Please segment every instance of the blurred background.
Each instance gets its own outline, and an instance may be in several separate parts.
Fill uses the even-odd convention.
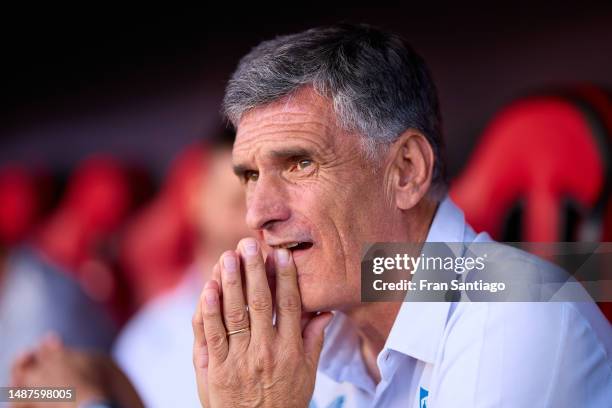
[[[201,142],[227,136],[218,114],[225,84],[241,56],[262,40],[319,25],[344,21],[369,23],[402,34],[427,61],[438,87],[444,122],[451,193],[477,230],[489,230],[496,239],[545,241],[612,240],[611,174],[612,2],[574,4],[513,2],[512,6],[413,4],[384,8],[331,8],[313,5],[271,9],[234,7],[194,10],[26,10],[4,13],[1,30],[2,60],[0,127],[0,251],[4,271],[0,274],[0,343],[6,349],[0,359],[3,371],[15,352],[35,342],[42,332],[22,327],[24,318],[55,306],[56,299],[76,297],[40,327],[64,327],[69,315],[74,322],[95,322],[91,337],[83,327],[71,342],[109,350],[118,331],[145,305],[175,287],[182,280],[197,256],[198,225],[190,200],[207,170],[210,146]],[[40,293],[54,293],[45,304]],[[22,289],[2,292],[2,286]]]

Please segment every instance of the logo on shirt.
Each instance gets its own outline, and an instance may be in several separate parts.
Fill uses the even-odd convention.
[[[427,408],[427,402],[429,391],[426,389],[422,387],[420,387],[419,399],[420,403],[419,407],[422,408]]]
[[[328,405],[327,408],[341,408],[344,406],[345,398],[344,396],[339,396]],[[309,408],[318,408],[316,403],[312,399],[308,407]]]

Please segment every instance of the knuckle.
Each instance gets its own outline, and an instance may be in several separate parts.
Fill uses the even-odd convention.
[[[249,308],[256,312],[267,312],[271,310],[271,303],[268,296],[264,293],[260,291],[254,293],[249,303]]]
[[[285,295],[280,297],[278,301],[278,307],[283,310],[289,312],[299,312],[301,309],[301,301],[298,295]]]
[[[246,322],[247,316],[246,307],[237,305],[228,309],[226,313],[226,319],[229,324],[234,324],[234,325]]]
[[[223,344],[225,342],[226,338],[224,333],[214,332],[215,333],[210,333],[206,338],[208,346],[214,349],[216,349],[220,348]]]
[[[289,279],[294,278],[295,274],[295,270],[293,268],[289,267],[280,267],[282,268],[278,268],[277,273],[278,276],[282,278]]]
[[[223,284],[226,286],[237,287],[241,281],[240,280],[239,274],[235,273],[237,274],[224,274],[223,277]]]
[[[206,308],[203,312],[204,316],[205,316],[209,318],[213,318],[219,315],[219,311],[210,308]]]

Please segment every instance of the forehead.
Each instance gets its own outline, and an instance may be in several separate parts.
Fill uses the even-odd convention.
[[[245,113],[239,123],[233,150],[234,160],[247,159],[251,156],[265,154],[277,148],[286,148],[292,145],[299,145],[323,153],[332,151],[337,140],[337,135],[340,130],[337,125],[335,117],[330,101],[311,90],[306,88],[280,100],[251,110]]]

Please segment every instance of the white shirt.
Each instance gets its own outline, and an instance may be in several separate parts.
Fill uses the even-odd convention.
[[[337,312],[326,331],[311,408],[378,407],[458,408],[465,407],[555,407],[612,407],[612,328],[595,304],[586,302],[519,303],[403,302],[384,347],[376,359],[382,380],[376,385],[368,374],[361,356],[358,337],[345,315]],[[430,242],[486,242],[491,240],[487,233],[477,234],[465,222],[463,214],[447,197],[438,208],[426,240]]]
[[[113,351],[114,357],[121,368],[132,382],[147,408],[185,407],[201,407],[198,395],[194,369],[192,364],[193,334],[191,322],[202,286],[201,278],[196,270],[191,270],[178,286],[150,302],[132,318],[120,334]]]

